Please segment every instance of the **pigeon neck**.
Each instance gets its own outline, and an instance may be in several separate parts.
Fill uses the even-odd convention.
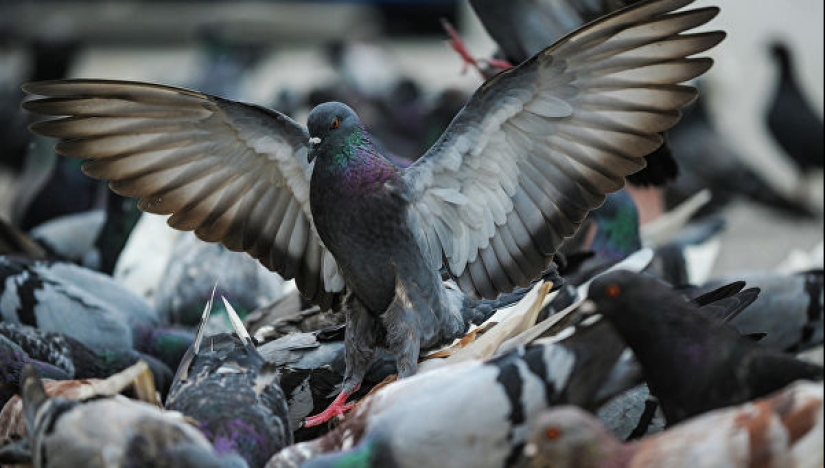
[[[359,163],[365,162],[370,159],[369,156],[375,154],[375,148],[365,131],[361,127],[356,127],[351,133],[343,138],[342,145],[331,155],[328,166],[337,169],[343,169]]]

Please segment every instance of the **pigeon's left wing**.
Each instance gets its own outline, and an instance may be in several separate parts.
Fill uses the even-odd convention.
[[[176,229],[193,231],[202,240],[222,243],[231,250],[244,251],[287,279],[295,278],[301,294],[327,309],[345,286],[334,259],[324,246],[315,229],[309,206],[309,166],[306,158],[309,136],[306,128],[285,115],[262,107],[240,103],[185,89],[147,83],[105,80],[63,80],[28,83],[22,87],[27,93],[42,96],[25,102],[22,107],[33,112],[58,118],[37,122],[30,128],[37,133],[62,139],[56,146],[57,152],[71,157],[87,159],[82,170],[92,177],[109,180],[110,187],[121,195],[140,197],[139,207],[146,212],[172,215],[167,223]]]
[[[526,285],[546,268],[562,241],[573,234],[588,212],[602,204],[605,194],[622,188],[626,176],[644,168],[644,156],[661,145],[660,133],[678,122],[680,108],[695,98],[696,89],[678,84],[701,75],[713,64],[709,58],[686,58],[711,48],[724,38],[724,32],[682,34],[713,19],[719,9],[705,8],[673,13],[693,0],[647,1],[587,25],[515,68],[502,73],[482,85],[432,148],[403,174],[411,194],[410,221],[419,236],[419,242],[435,269],[444,264],[464,292],[489,297]]]

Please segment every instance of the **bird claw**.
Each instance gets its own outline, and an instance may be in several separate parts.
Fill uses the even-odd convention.
[[[301,424],[301,428],[307,428],[317,426],[325,423],[335,417],[340,417],[354,408],[355,404],[354,402],[346,403],[345,401],[350,395],[344,392],[342,392],[326,409],[317,415],[306,417]]]

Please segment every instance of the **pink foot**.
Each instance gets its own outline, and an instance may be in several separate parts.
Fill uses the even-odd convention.
[[[305,418],[301,427],[311,427],[320,425],[325,423],[334,417],[340,416],[349,411],[354,407],[354,403],[345,403],[351,394],[358,390],[358,387],[349,392],[342,391],[330,405],[322,412],[316,415]]]
[[[442,26],[449,37],[449,43],[452,49],[459,54],[464,62],[462,73],[465,73],[468,67],[471,66],[480,71],[478,62],[469,52],[464,42],[460,36],[447,19],[441,19]]]

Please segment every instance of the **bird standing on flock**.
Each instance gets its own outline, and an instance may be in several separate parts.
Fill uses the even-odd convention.
[[[306,128],[279,112],[182,89],[143,83],[96,80],[75,80],[29,83],[23,90],[43,97],[26,102],[23,107],[37,113],[64,117],[33,124],[32,131],[62,139],[56,150],[67,156],[88,159],[83,170],[92,177],[110,180],[110,188],[124,195],[138,197],[141,210],[172,215],[167,222],[176,229],[192,230],[205,241],[219,241],[232,250],[245,251],[287,279],[294,278],[301,293],[326,308],[342,296],[346,317],[346,373],[342,393],[327,410],[306,423],[318,424],[344,411],[347,396],[357,389],[377,347],[386,347],[396,358],[400,378],[415,374],[419,350],[450,340],[464,333],[465,323],[457,309],[449,306],[439,270],[443,267],[467,295],[490,297],[528,284],[546,268],[563,240],[572,235],[586,214],[604,201],[605,194],[622,188],[625,176],[644,168],[644,156],[662,144],[658,133],[677,123],[680,108],[695,98],[695,88],[679,84],[703,74],[713,63],[710,58],[687,58],[713,47],[724,38],[724,32],[682,33],[710,21],[719,9],[702,8],[674,13],[692,0],[651,0],[587,25],[532,58],[482,85],[429,151],[407,169],[398,168],[386,158],[352,109],[341,103],[324,103],[311,111]]]

